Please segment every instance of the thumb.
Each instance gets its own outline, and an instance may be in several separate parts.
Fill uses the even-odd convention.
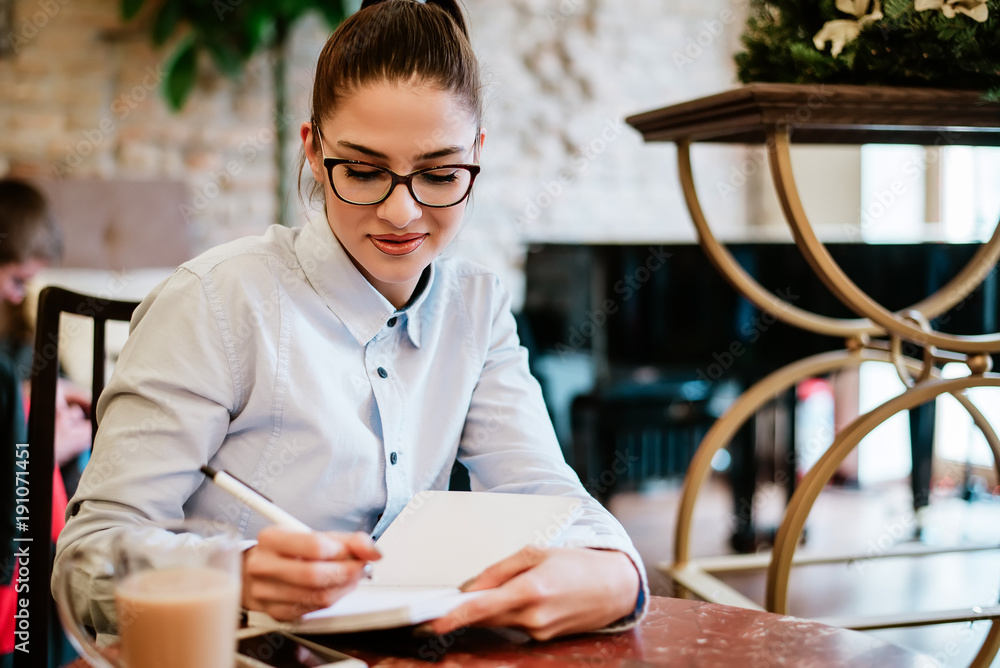
[[[459,588],[463,591],[478,591],[498,587],[516,576],[532,568],[541,562],[546,557],[546,552],[542,549],[532,546],[527,546],[516,553],[492,565],[478,575],[462,584]]]

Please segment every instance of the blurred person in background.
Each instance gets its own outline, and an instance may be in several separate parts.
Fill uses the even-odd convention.
[[[10,178],[0,179],[0,431],[4,440],[0,447],[11,464],[16,443],[27,443],[26,425],[28,386],[32,364],[33,332],[23,308],[29,282],[37,273],[60,260],[62,252],[62,235],[50,213],[44,196],[28,182]],[[57,386],[56,413],[56,466],[53,476],[52,540],[56,539],[64,524],[67,493],[59,467],[73,462],[91,446],[90,398],[67,382],[61,381]],[[15,514],[13,470],[5,470],[2,484],[0,538],[5,551],[0,569],[0,668],[12,665],[14,646],[14,617],[17,594],[17,562],[14,556]],[[51,640],[50,659],[54,666],[72,659],[74,654],[58,627]]]

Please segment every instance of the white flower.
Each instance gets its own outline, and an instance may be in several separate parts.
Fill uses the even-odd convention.
[[[840,54],[846,44],[854,39],[859,35],[862,28],[869,23],[880,20],[883,16],[880,5],[880,0],[875,0],[871,13],[866,13],[872,0],[836,0],[836,8],[842,12],[853,15],[856,19],[842,19],[828,21],[814,37],[813,41],[817,49],[823,50],[827,42],[831,42],[831,53],[835,58]],[[934,1],[932,0],[917,0],[918,3],[922,1]]]
[[[948,18],[954,18],[957,13],[964,14],[979,22],[985,22],[988,18],[988,11],[987,0],[916,0],[914,7],[916,11],[939,10]],[[838,0],[838,8],[840,3]]]
[[[831,54],[836,58],[847,43],[853,40],[859,35],[861,28],[860,22],[855,20],[833,20],[825,23],[821,30],[814,37],[814,43],[817,49],[822,50],[827,42],[831,42]]]
[[[842,12],[853,15],[857,18],[860,18],[865,15],[870,4],[870,0],[836,0],[835,4],[837,9]]]

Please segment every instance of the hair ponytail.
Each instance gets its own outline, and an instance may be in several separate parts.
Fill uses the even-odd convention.
[[[426,0],[425,4],[434,5],[442,8],[456,23],[463,34],[468,39],[469,35],[461,8],[456,0]]]
[[[318,124],[332,116],[339,101],[367,84],[384,82],[405,83],[415,80],[431,83],[456,95],[478,125],[482,121],[482,91],[478,62],[471,47],[464,17],[457,0],[428,0],[425,4],[414,0],[363,0],[361,9],[343,22],[328,40],[318,60],[312,96],[311,119]],[[310,193],[311,198],[322,191],[322,184],[315,184]]]
[[[456,23],[467,39],[469,36],[462,11],[456,0],[425,0],[424,4],[431,5],[435,5],[443,9]],[[360,9],[364,9],[384,2],[387,0],[363,0]]]

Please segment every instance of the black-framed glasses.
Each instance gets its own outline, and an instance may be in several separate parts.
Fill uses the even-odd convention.
[[[445,208],[457,205],[467,198],[481,167],[477,164],[448,164],[417,170],[406,175],[399,175],[384,167],[362,161],[327,157],[318,125],[314,123],[320,142],[324,166],[327,171],[334,194],[344,202],[357,205],[375,205],[385,201],[399,184],[404,184],[415,201],[422,205],[434,208]]]

